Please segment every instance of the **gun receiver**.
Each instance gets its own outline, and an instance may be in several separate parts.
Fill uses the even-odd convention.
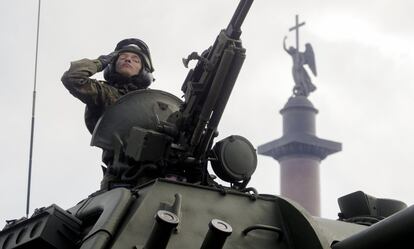
[[[180,127],[180,135],[178,143],[181,147],[186,148],[189,157],[195,158],[198,161],[205,161],[207,152],[211,149],[213,137],[216,134],[218,125],[230,95],[245,58],[245,50],[242,46],[240,38],[241,32],[241,26],[254,0],[241,0],[229,24],[226,29],[221,31],[212,46],[206,50],[200,55],[194,52],[189,55],[187,59],[183,59],[184,65],[187,66],[190,60],[199,60],[195,68],[190,70],[182,86],[182,90],[185,94],[185,101],[181,110],[182,119]]]

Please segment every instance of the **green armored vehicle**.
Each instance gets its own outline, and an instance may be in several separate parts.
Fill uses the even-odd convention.
[[[111,153],[113,157],[107,168],[115,176],[109,189],[98,191],[68,210],[64,210],[56,205],[38,209],[30,218],[12,221],[0,232],[0,249],[7,249],[124,249],[201,248],[206,249],[235,248],[294,248],[298,249],[341,248],[411,248],[408,241],[414,230],[414,207],[405,208],[405,204],[398,201],[379,199],[357,192],[339,199],[341,213],[338,221],[313,217],[299,205],[289,200],[276,196],[261,194],[247,185],[255,170],[257,161],[255,149],[247,139],[234,135],[214,143],[220,119],[245,58],[245,51],[240,41],[241,27],[253,0],[241,0],[228,27],[221,31],[213,45],[201,54],[193,53],[183,62],[186,66],[190,60],[198,60],[196,66],[189,71],[182,88],[185,96],[184,101],[166,92],[155,90],[138,90],[124,96],[106,110],[94,129],[91,144]],[[208,171],[208,163],[219,178],[231,185],[226,188],[215,181],[215,176]]]

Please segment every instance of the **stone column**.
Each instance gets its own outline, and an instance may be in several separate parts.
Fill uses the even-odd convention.
[[[283,117],[283,136],[278,139],[262,145],[258,147],[258,154],[272,157],[278,161],[280,165],[280,183],[281,195],[293,200],[300,204],[314,216],[320,216],[320,179],[319,166],[321,161],[331,154],[340,151],[342,147],[340,143],[318,138],[316,135],[316,125],[315,118],[318,111],[306,97],[302,96],[296,96],[290,98],[285,106],[280,112]]]

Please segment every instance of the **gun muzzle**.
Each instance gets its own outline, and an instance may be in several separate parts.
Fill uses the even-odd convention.
[[[152,231],[148,240],[143,248],[144,249],[162,249],[166,248],[170,238],[172,232],[179,222],[179,218],[173,213],[168,211],[163,210],[159,210],[156,215],[155,219],[155,223]]]
[[[232,232],[232,227],[227,223],[223,221],[216,219],[214,219],[210,221],[209,226],[209,230],[205,238],[201,247],[201,249],[219,249],[223,248],[223,246],[227,238]]]

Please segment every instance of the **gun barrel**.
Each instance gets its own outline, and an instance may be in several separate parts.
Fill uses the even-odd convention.
[[[239,39],[239,38],[241,34],[241,26],[253,2],[253,0],[241,0],[239,3],[237,8],[226,30],[226,34],[230,37],[234,39]]]
[[[226,49],[224,52],[223,57],[219,66],[216,74],[213,80],[206,99],[203,105],[202,110],[200,114],[199,120],[197,124],[190,144],[195,145],[199,143],[202,133],[209,119],[218,99],[225,80],[230,67],[233,60],[234,55],[234,51],[230,49]]]
[[[242,67],[245,57],[246,57],[244,49],[241,49],[235,53],[232,65],[226,77],[226,84],[222,88],[219,94],[219,101],[217,101],[215,106],[214,111],[208,124],[206,132],[204,137],[200,144],[199,149],[199,154],[205,153],[212,137],[217,128],[226,105],[231,93],[234,86],[239,73]]]
[[[363,249],[386,248],[408,248],[406,247],[411,239],[414,228],[414,206],[411,206],[381,221],[362,231],[343,240],[332,245],[332,249]]]

